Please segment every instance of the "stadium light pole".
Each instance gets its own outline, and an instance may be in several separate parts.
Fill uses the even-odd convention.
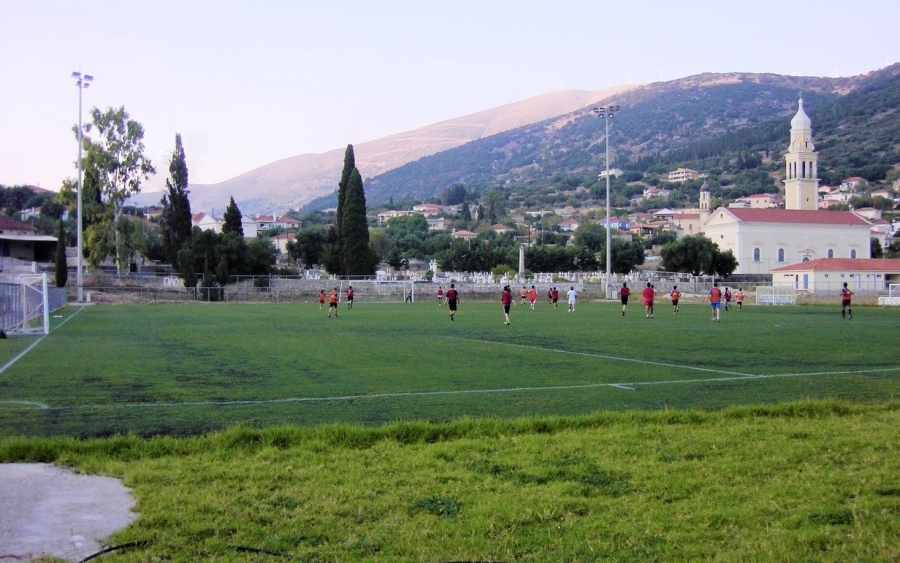
[[[597,116],[605,120],[606,154],[605,153],[606,176],[606,284],[605,299],[611,299],[611,248],[610,205],[609,141],[609,120],[620,110],[620,106],[616,105],[611,105],[604,107],[595,107],[593,110]]]
[[[79,90],[78,123],[78,161],[77,210],[77,293],[76,298],[78,303],[83,303],[83,244],[82,240],[83,226],[82,199],[83,174],[82,165],[83,132],[82,119],[82,96],[83,90],[89,87],[93,79],[93,76],[76,72],[72,72],[71,76],[76,79],[76,85]]]

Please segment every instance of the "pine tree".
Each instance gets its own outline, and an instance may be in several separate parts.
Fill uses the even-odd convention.
[[[180,134],[176,134],[176,146],[169,165],[170,178],[166,180],[167,193],[163,196],[162,201],[163,210],[161,218],[161,225],[162,245],[170,264],[176,266],[178,253],[191,236],[192,225],[191,220],[192,216],[188,194],[188,172],[184,151]]]
[[[223,221],[222,232],[223,234],[230,233],[235,233],[240,234],[243,238],[244,234],[242,224],[242,215],[232,196],[223,216],[224,222]]]
[[[57,240],[57,244],[55,266],[55,279],[56,287],[60,288],[65,287],[68,277],[68,270],[66,254],[65,250],[66,246],[66,238],[65,231],[62,219],[60,219]]]
[[[341,221],[340,238],[343,250],[342,255],[345,275],[371,275],[374,271],[374,263],[369,245],[369,236],[365,197],[362,179],[358,170],[354,168],[349,177]]]

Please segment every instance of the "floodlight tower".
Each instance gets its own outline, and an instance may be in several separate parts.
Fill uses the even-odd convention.
[[[78,161],[77,210],[77,292],[76,298],[78,303],[83,303],[83,244],[82,240],[83,226],[82,199],[82,179],[83,175],[82,164],[83,131],[82,120],[82,94],[83,90],[89,87],[93,79],[93,76],[76,72],[72,72],[71,76],[76,79],[76,85],[79,90],[78,123]]]
[[[610,180],[609,157],[609,120],[620,110],[620,106],[616,105],[611,105],[604,107],[597,107],[593,108],[594,113],[599,117],[605,119],[606,153],[605,157],[606,173],[605,172],[606,180],[606,284],[605,297],[607,300],[612,299],[611,292],[611,243],[610,210]]]

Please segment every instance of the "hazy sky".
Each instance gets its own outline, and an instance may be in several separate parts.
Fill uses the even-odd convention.
[[[854,76],[900,61],[900,1],[758,0],[751,2],[640,0],[622,2],[552,0],[348,1],[114,0],[110,1],[0,0],[0,185],[33,184],[56,190],[64,178],[74,177],[77,146],[71,128],[78,120],[78,91],[70,72],[80,70],[96,77],[84,94],[84,116],[90,107],[122,106],[145,127],[147,152],[160,172],[149,188],[159,188],[164,181],[176,131],[182,134],[192,183],[217,183],[281,158],[339,148],[561,89],[597,90],[619,84],[668,80],[705,72],[749,71],[822,76]]]

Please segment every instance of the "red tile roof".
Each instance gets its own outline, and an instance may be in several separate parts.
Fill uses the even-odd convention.
[[[0,230],[17,230],[34,231],[34,229],[31,225],[17,221],[8,217],[0,215]]]
[[[900,259],[863,259],[841,258],[821,258],[818,259],[782,267],[772,270],[773,272],[792,271],[866,271],[889,272],[900,272]]]
[[[848,211],[811,210],[761,209],[752,209],[728,208],[728,211],[741,221],[753,223],[780,223],[841,225],[850,226],[868,226],[870,222]]]

